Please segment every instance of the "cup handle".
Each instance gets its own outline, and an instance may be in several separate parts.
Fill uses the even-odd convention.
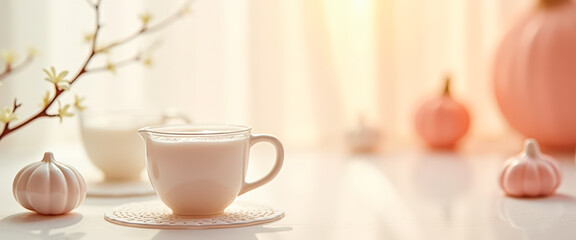
[[[276,177],[280,170],[283,164],[284,156],[284,150],[283,146],[279,140],[275,137],[270,135],[251,135],[250,142],[250,147],[259,142],[268,142],[272,144],[275,148],[276,152],[276,160],[274,165],[270,172],[265,176],[259,180],[251,183],[248,183],[244,180],[242,187],[238,195],[241,195],[245,193],[261,186],[271,181],[275,177]]]

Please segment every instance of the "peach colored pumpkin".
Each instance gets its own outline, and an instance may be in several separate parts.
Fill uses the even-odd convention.
[[[516,197],[540,197],[552,195],[561,183],[562,178],[560,168],[557,162],[551,156],[541,154],[537,141],[533,139],[527,139],[524,144],[524,149],[519,155],[508,159],[505,163],[499,179],[500,186],[506,194]]]
[[[576,143],[576,2],[568,0],[541,0],[540,5],[518,22],[502,40],[495,58],[494,73],[494,84],[496,99],[505,118],[513,128],[527,137],[537,139],[543,147],[573,150]]]
[[[25,208],[46,215],[55,215],[67,213],[79,206],[84,201],[86,194],[86,184],[84,179],[77,170],[65,164],[61,163],[55,161],[52,153],[46,152],[42,161],[30,164],[24,167],[16,176],[13,183],[13,194],[17,201]]]
[[[447,77],[445,88],[442,96],[431,99],[423,103],[418,110],[415,117],[415,127],[418,134],[431,148],[438,149],[454,149],[457,143],[468,131],[470,123],[470,117],[466,107],[451,97],[450,92],[450,82]]]

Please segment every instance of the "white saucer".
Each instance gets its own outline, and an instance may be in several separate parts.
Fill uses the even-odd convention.
[[[124,226],[161,229],[210,229],[225,228],[242,227],[263,224],[279,220],[284,217],[284,211],[261,205],[245,202],[235,202],[225,210],[223,214],[219,215],[197,218],[173,215],[171,210],[160,201],[150,201],[124,204],[105,213],[105,219],[112,223]]]
[[[146,181],[115,182],[107,181],[102,181],[98,182],[87,182],[87,197],[128,197],[141,196],[154,195],[155,193],[150,183]]]

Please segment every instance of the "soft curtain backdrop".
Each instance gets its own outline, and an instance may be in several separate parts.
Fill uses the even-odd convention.
[[[119,60],[149,44],[160,42],[154,51],[154,67],[150,69],[135,65],[121,69],[114,75],[107,73],[89,75],[73,87],[73,92],[86,97],[86,105],[95,108],[131,108],[136,107],[177,108],[191,115],[196,122],[243,122],[253,125],[256,132],[276,134],[290,145],[307,147],[340,146],[347,131],[356,125],[360,116],[385,133],[387,141],[414,139],[413,122],[414,112],[421,101],[440,92],[445,74],[452,76],[455,96],[470,107],[473,122],[469,138],[492,139],[510,132],[496,107],[491,88],[490,69],[491,59],[498,40],[515,18],[534,4],[533,0],[443,0],[437,1],[405,0],[199,0],[192,5],[191,14],[164,31],[112,54],[108,58]],[[35,110],[49,85],[44,82],[41,69],[52,65],[59,69],[76,70],[87,53],[87,45],[82,42],[83,35],[93,28],[93,13],[83,0],[40,1],[0,1],[0,48],[24,53],[27,46],[36,46],[42,53],[35,63],[24,72],[16,74],[0,87],[0,105],[8,106],[15,96],[25,104],[24,113]],[[102,10],[104,25],[102,40],[111,41],[131,32],[139,26],[138,14],[148,10],[158,20],[176,10],[183,1],[104,1]],[[76,119],[65,119],[61,126],[55,120],[42,120],[26,129],[6,138],[29,137],[48,127],[47,138],[63,141],[78,139]],[[62,100],[71,99],[72,93]]]

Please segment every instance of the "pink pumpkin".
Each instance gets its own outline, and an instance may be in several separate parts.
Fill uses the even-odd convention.
[[[431,148],[438,149],[454,149],[457,143],[468,131],[470,123],[470,117],[466,107],[451,97],[450,92],[450,87],[449,78],[447,78],[444,93],[439,97],[424,102],[417,111],[415,119],[415,127],[418,134]]]
[[[502,40],[496,56],[494,70],[494,83],[496,99],[505,118],[513,128],[527,137],[537,139],[544,147],[573,150],[576,145],[576,9],[576,2],[569,0],[540,0],[540,4],[509,31]]]
[[[509,195],[515,197],[540,197],[552,195],[561,183],[561,172],[558,163],[551,157],[547,155],[541,154],[537,141],[533,139],[527,139],[524,144],[524,150],[518,156],[510,158],[504,163],[504,167],[500,175],[499,183],[504,192]]]

